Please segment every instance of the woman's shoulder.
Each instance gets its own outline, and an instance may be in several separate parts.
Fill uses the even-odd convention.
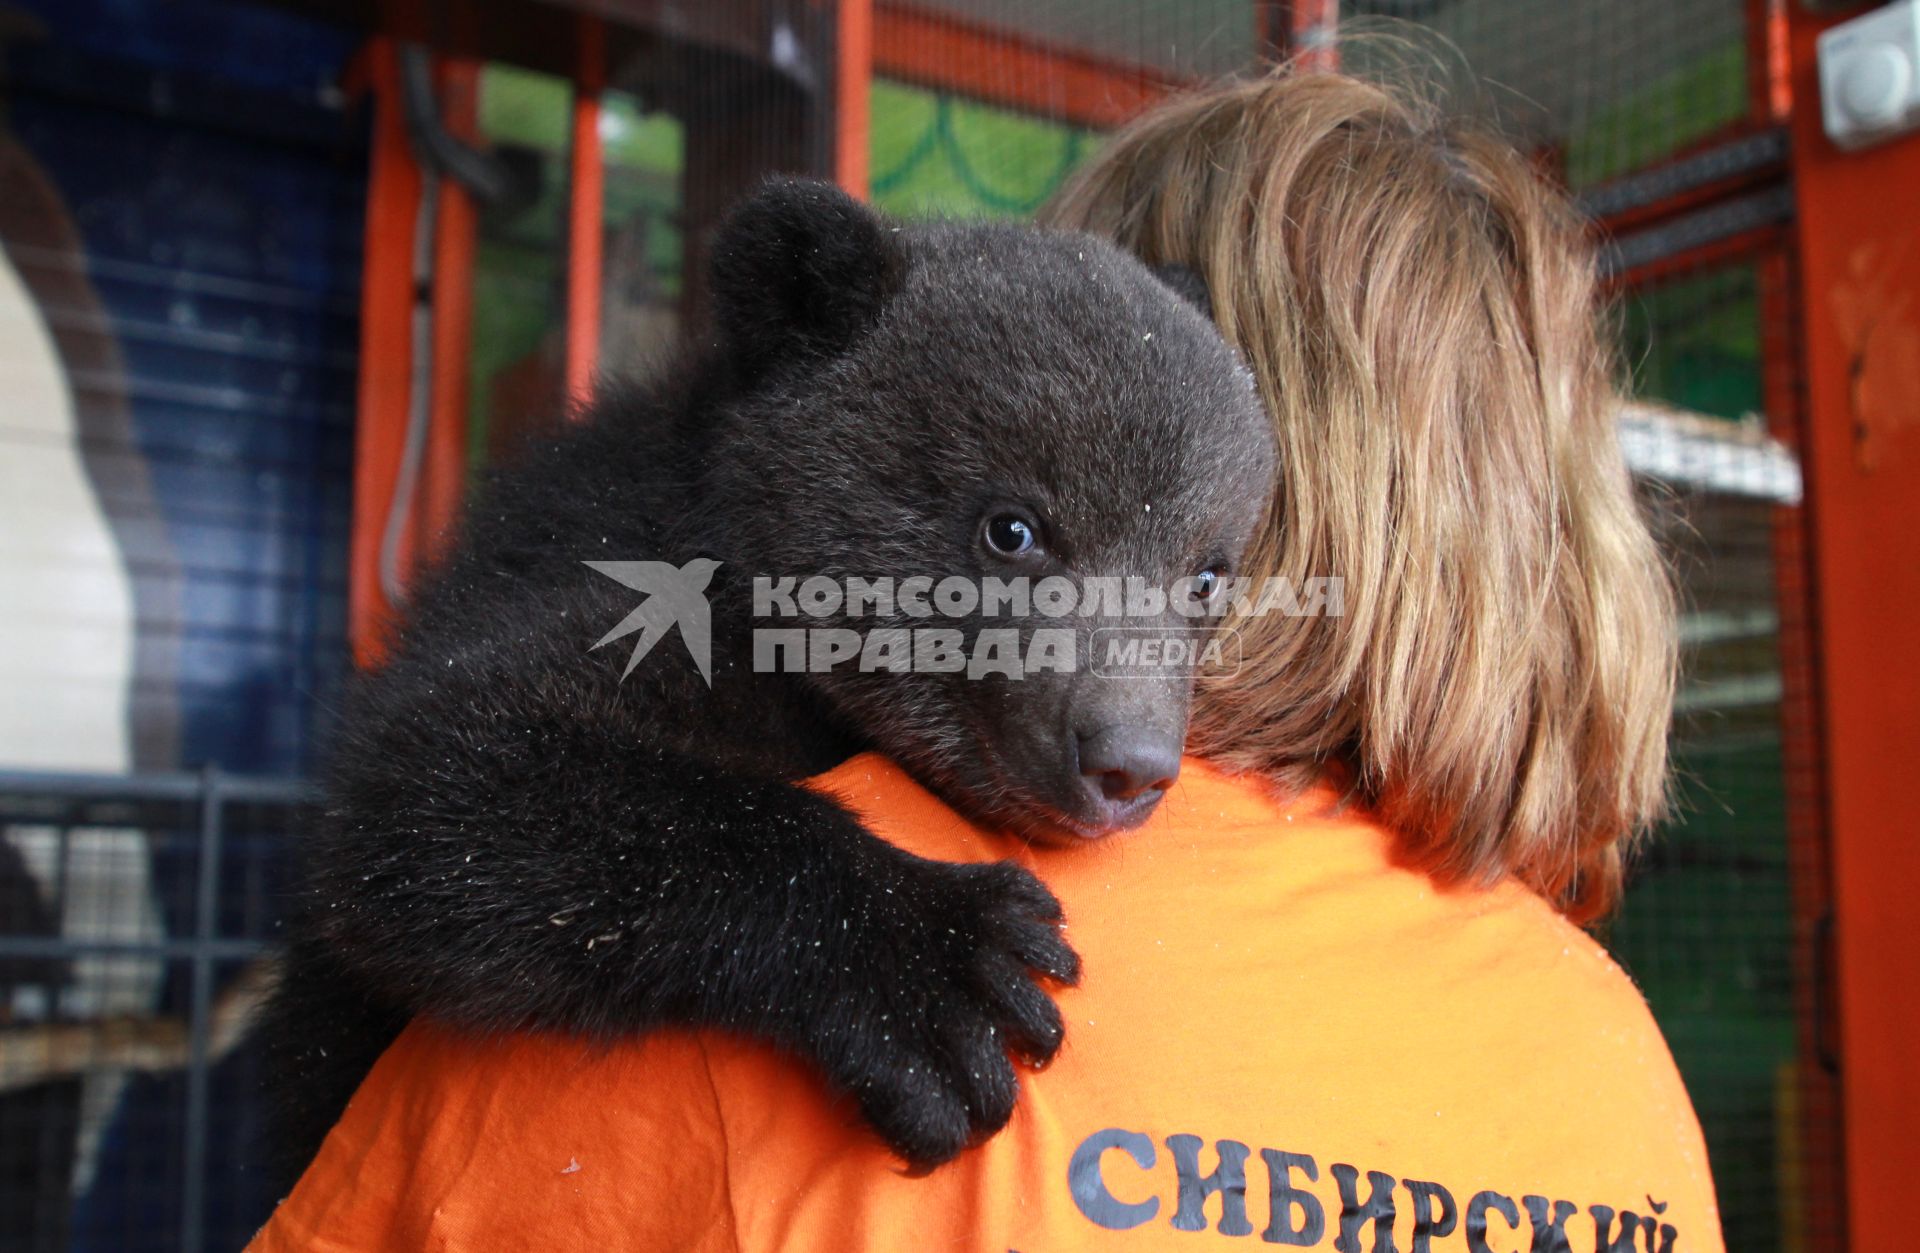
[[[1255,774],[1233,774],[1191,757],[1155,815],[1141,829],[1070,847],[1036,846],[971,826],[895,764],[866,754],[813,781],[813,785],[838,798],[881,835],[920,855],[955,860],[1014,859],[1034,870],[1063,899],[1070,939],[1096,955],[1093,965],[1150,964],[1155,953],[1170,964],[1197,941],[1196,959],[1215,950],[1228,930],[1243,973],[1282,960],[1296,970],[1303,959],[1350,978],[1406,972],[1441,988],[1472,986],[1483,1007],[1549,1013],[1562,1025],[1581,1024],[1621,1048],[1659,1042],[1659,1032],[1636,984],[1597,941],[1516,880],[1487,885],[1443,885],[1405,857],[1406,842],[1334,787],[1286,790]]]

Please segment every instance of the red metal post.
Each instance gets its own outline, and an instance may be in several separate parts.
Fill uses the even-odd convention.
[[[1817,625],[1811,577],[1808,520],[1805,509],[1784,507],[1775,510],[1772,538],[1782,693],[1782,754],[1792,896],[1794,1003],[1798,1033],[1792,1097],[1779,1150],[1785,1247],[1812,1253],[1836,1253],[1846,1247],[1839,1087],[1834,1073],[1833,973],[1828,966],[1832,918],[1831,859],[1816,664]],[[1772,434],[1800,455],[1809,436],[1801,367],[1803,344],[1793,254],[1783,246],[1757,260],[1763,407]]]
[[[1301,69],[1330,71],[1338,69],[1339,59],[1335,40],[1339,16],[1339,0],[1261,0],[1255,5],[1256,41],[1262,57],[1275,61],[1293,60]]]
[[[422,180],[409,151],[400,98],[398,54],[392,40],[376,37],[362,54],[374,114],[363,262],[358,407],[355,438],[354,510],[351,535],[348,598],[349,639],[356,664],[377,665],[387,646],[393,613],[380,584],[380,549],[405,443],[411,366],[412,244]],[[403,565],[411,560],[411,542],[403,542],[400,555]]]
[[[874,0],[836,0],[835,49],[835,129],[834,178],[847,193],[864,200],[869,195],[870,135],[870,99],[874,60]]]
[[[370,95],[374,121],[364,246],[353,521],[349,547],[348,626],[353,659],[363,667],[377,664],[385,654],[395,613],[381,578],[381,553],[406,446],[412,381],[413,252],[423,180],[407,136],[401,100],[398,50],[391,39],[377,38],[368,45],[354,76]],[[405,530],[398,536],[397,569],[406,576],[437,549],[455,521],[466,481],[466,430],[473,261],[478,223],[470,196],[451,180],[442,180],[436,217],[430,408],[424,455]],[[444,124],[462,139],[475,134],[478,66],[471,62],[449,62],[438,76]]]
[[[578,413],[591,398],[600,337],[603,260],[604,166],[600,131],[601,101],[605,71],[605,27],[599,19],[583,16],[580,20],[580,45],[572,117],[564,384],[569,402]]]
[[[1827,21],[1797,3],[1788,9],[1800,307],[1805,337],[1804,373],[1809,410],[1804,456],[1815,615],[1817,706],[1824,735],[1827,811],[1831,832],[1849,1247],[1862,1253],[1912,1249],[1912,1223],[1899,1203],[1913,1182],[1913,1128],[1920,1125],[1920,1070],[1913,1062],[1920,1033],[1920,944],[1915,943],[1915,902],[1920,900],[1920,844],[1910,771],[1920,756],[1920,658],[1913,646],[1920,615],[1920,243],[1900,205],[1920,200],[1920,137],[1909,136],[1857,153],[1840,153],[1822,135],[1814,38]]]
[[[470,193],[450,178],[441,182],[435,250],[430,421],[417,504],[412,516],[417,550],[429,556],[438,552],[455,524],[466,487],[474,262],[477,240],[477,210]],[[447,60],[439,75],[442,124],[457,138],[471,142],[477,135],[477,109],[480,66],[471,60]]]
[[[1747,0],[1748,64],[1750,104],[1749,119],[1755,125],[1773,125],[1786,121],[1792,104],[1787,13],[1787,0]]]

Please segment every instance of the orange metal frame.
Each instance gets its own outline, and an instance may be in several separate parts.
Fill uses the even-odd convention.
[[[1819,616],[1813,594],[1812,519],[1816,504],[1776,511],[1772,538],[1782,686],[1782,748],[1795,942],[1793,964],[1798,1056],[1791,1126],[1799,1141],[1783,1167],[1784,1217],[1798,1247],[1823,1253],[1848,1247],[1843,1110],[1836,1048],[1835,976],[1830,941],[1833,931],[1832,844],[1823,719],[1820,710],[1821,674]],[[1798,278],[1798,241],[1791,225],[1755,259],[1760,319],[1763,406],[1773,435],[1795,450],[1805,470],[1812,421],[1802,362],[1807,342]],[[1760,128],[1791,123],[1795,106],[1787,0],[1747,0],[1750,123]],[[1818,111],[1808,95],[1803,113]]]
[[[478,209],[467,191],[442,181],[434,275],[431,404],[428,435],[415,523],[419,552],[431,559],[457,520],[467,481],[467,433],[470,393],[469,369],[475,257],[478,234]],[[444,126],[458,138],[470,140],[477,136],[479,65],[471,61],[446,60],[439,73]]]
[[[1338,30],[1339,0],[1260,0],[1256,5],[1257,39],[1263,56],[1279,62],[1293,56],[1301,68],[1311,70],[1332,70],[1338,68],[1338,49],[1332,42]]]
[[[1831,947],[1833,912],[1830,833],[1819,700],[1818,618],[1813,598],[1808,509],[1776,509],[1772,539],[1782,687],[1782,749],[1795,943],[1792,968],[1797,1026],[1793,1149],[1781,1164],[1786,1220],[1798,1248],[1819,1253],[1847,1248],[1844,1162]],[[1791,237],[1755,259],[1761,322],[1762,403],[1772,434],[1804,459],[1810,424],[1802,375],[1803,330]]]
[[[605,74],[605,26],[598,18],[582,17],[572,116],[566,304],[565,387],[572,413],[579,415],[591,400],[599,345],[602,310],[604,184],[603,148],[600,127]]]
[[[1920,896],[1920,850],[1908,771],[1920,756],[1920,666],[1912,646],[1920,609],[1920,248],[1908,214],[1892,207],[1920,201],[1920,137],[1908,136],[1864,151],[1841,154],[1821,134],[1814,39],[1827,22],[1795,4],[1788,17],[1796,198],[1797,291],[1805,342],[1805,384],[1810,416],[1803,450],[1817,648],[1817,708],[1823,737],[1827,816],[1831,833],[1839,1027],[1850,1248],[1867,1253],[1913,1248],[1912,1223],[1897,1202],[1912,1186],[1914,1126],[1920,1125],[1920,1070],[1914,1064],[1914,1041],[1920,1038],[1920,950],[1913,921]]]
[[[1749,115],[1752,123],[1764,125],[1787,121],[1792,105],[1791,70],[1788,38],[1787,0],[1747,0]]]
[[[354,515],[350,543],[348,625],[355,662],[363,667],[376,663],[384,653],[392,610],[380,586],[379,555],[386,510],[396,484],[405,435],[410,362],[409,315],[412,301],[411,242],[421,186],[420,174],[409,155],[399,99],[399,70],[396,50],[390,40],[376,39],[364,54],[364,77],[374,109],[363,266],[359,381],[355,441]],[[408,544],[401,557],[411,557]]]
[[[878,3],[872,10],[872,65],[874,74],[1093,129],[1118,127],[1183,84],[1178,79],[1150,67],[1102,57],[1028,36],[898,3]]]
[[[409,145],[400,99],[398,50],[391,38],[372,39],[352,77],[370,96],[374,119],[363,265],[362,317],[353,521],[350,543],[348,626],[354,660],[363,667],[377,664],[385,654],[396,611],[380,582],[380,550],[405,446],[412,368],[413,246],[423,181]],[[429,429],[417,492],[399,554],[403,574],[429,559],[456,520],[466,485],[470,345],[477,216],[470,194],[450,180],[442,180],[436,236]],[[604,70],[604,26],[592,18],[581,19],[576,96],[573,107],[566,302],[565,387],[576,409],[590,401],[600,336],[604,175],[599,124]],[[460,139],[476,138],[479,65],[473,61],[441,58],[436,76],[444,124]]]
[[[1154,67],[1103,56],[979,22],[898,2],[839,0],[840,22],[854,34],[842,43],[848,57],[839,67],[843,124],[839,149],[841,182],[862,194],[866,185],[866,74],[874,74],[1093,129],[1113,129],[1189,83]],[[1301,64],[1309,68],[1336,68],[1338,51],[1328,44],[1338,23],[1338,0],[1265,0],[1255,7],[1256,39],[1265,57],[1278,60],[1299,51]],[[870,69],[862,68],[870,52]]]
[[[869,194],[870,170],[870,93],[875,61],[875,13],[873,0],[836,0],[834,103],[835,133],[833,168],[835,181],[850,194],[864,200]]]
[[[395,612],[380,583],[380,548],[398,477],[406,437],[412,368],[413,246],[423,178],[411,154],[401,107],[398,52],[391,39],[372,40],[355,75],[370,95],[374,117],[364,250],[358,413],[348,595],[349,638],[357,665],[373,665],[384,655]],[[475,209],[466,193],[449,181],[441,187],[435,254],[432,403],[427,441],[408,530],[400,539],[400,568],[408,572],[429,556],[456,517],[465,482],[468,383],[466,365],[472,303],[472,261],[476,239]],[[471,137],[475,123],[477,65],[448,61],[438,75],[446,125],[457,135]]]

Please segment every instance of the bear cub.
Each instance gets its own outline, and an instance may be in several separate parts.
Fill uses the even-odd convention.
[[[1040,1064],[1061,1046],[1063,1025],[1043,981],[1073,982],[1078,968],[1052,894],[1013,863],[948,865],[901,852],[800,781],[866,749],[884,753],[977,822],[1041,839],[1089,839],[1142,822],[1178,771],[1193,683],[1191,667],[1126,678],[1097,671],[1090,650],[1103,625],[1191,632],[1208,621],[1171,602],[1158,616],[1104,617],[1098,597],[1051,615],[1038,603],[950,615],[919,603],[841,604],[825,617],[769,620],[755,578],[1042,580],[1138,579],[1203,600],[1218,596],[1266,506],[1275,452],[1250,376],[1198,306],[1133,258],[1092,237],[1001,225],[893,225],[827,185],[776,182],[732,213],[712,249],[713,333],[669,384],[605,395],[577,425],[491,477],[471,502],[454,552],[418,585],[389,658],[349,692],[311,829],[281,989],[267,1011],[283,1169],[303,1167],[377,1055],[416,1013],[481,1030],[551,1028],[607,1039],[670,1024],[750,1033],[808,1058],[910,1163],[931,1166],[1006,1123],[1018,1092],[1010,1052]],[[965,654],[994,630],[1069,639],[1078,658],[1017,676],[932,665],[770,665],[756,627],[913,631],[933,625],[957,631]]]

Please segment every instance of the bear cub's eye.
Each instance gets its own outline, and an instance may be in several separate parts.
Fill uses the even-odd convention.
[[[1003,556],[1013,557],[1029,554],[1037,548],[1038,540],[1034,525],[1018,514],[1004,513],[989,517],[984,528],[984,537],[990,549]]]
[[[1218,595],[1225,583],[1228,571],[1222,566],[1214,566],[1203,570],[1193,577],[1190,584],[1192,599],[1198,603],[1210,602]]]

